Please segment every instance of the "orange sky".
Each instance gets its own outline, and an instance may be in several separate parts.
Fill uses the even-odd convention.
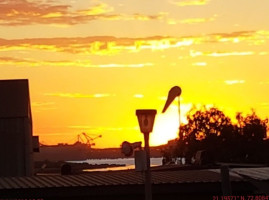
[[[172,105],[165,114],[161,114],[169,89],[176,85],[182,87],[181,104],[182,121],[185,114],[192,105],[215,105],[231,117],[238,111],[248,114],[253,107],[262,118],[267,117],[269,109],[269,53],[268,0],[160,0],[110,0],[0,0],[0,79],[29,79],[34,129],[34,135],[39,135],[41,143],[54,144],[61,142],[75,143],[77,134],[84,132],[92,136],[102,134],[102,138],[96,140],[96,147],[118,147],[125,140],[132,142],[143,140],[143,136],[139,131],[135,110],[143,108],[157,109],[158,113],[150,143],[154,145],[162,144],[177,136],[178,123],[177,102]]]

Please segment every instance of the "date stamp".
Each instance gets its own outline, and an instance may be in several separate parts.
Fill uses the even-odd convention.
[[[42,198],[0,198],[0,200],[45,200]]]
[[[234,195],[232,196],[214,196],[213,195],[212,200],[269,200],[269,196],[267,195],[250,195],[242,196]]]

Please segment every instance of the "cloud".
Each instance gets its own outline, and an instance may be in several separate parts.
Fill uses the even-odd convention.
[[[261,56],[268,55],[269,53],[269,52],[260,52],[259,55],[263,55]]]
[[[192,24],[203,23],[208,22],[215,21],[216,17],[212,17],[208,18],[193,18],[181,20],[179,22],[182,24]]]
[[[102,93],[94,94],[90,94],[74,93],[46,93],[43,95],[48,96],[60,97],[67,98],[101,98],[115,96],[114,94]]]
[[[10,0],[1,0],[0,3],[0,25],[8,25],[12,26],[17,25],[26,25],[39,23],[44,24],[48,23],[48,19],[52,19],[56,22],[58,20],[63,16],[67,16],[68,14],[68,10],[70,6],[66,5],[51,5],[48,3],[40,3],[40,1],[35,1],[29,2],[26,0],[16,0],[18,1]]]
[[[112,20],[117,21],[115,20],[130,21],[136,20],[139,21],[144,21],[157,20],[161,20],[165,18],[166,14],[161,12],[160,13],[153,15],[147,15],[139,13],[135,13],[130,15],[131,14],[120,14],[109,17],[101,17],[98,19],[105,20]]]
[[[98,67],[105,68],[113,68],[117,67],[115,68],[121,67],[122,69],[122,67],[126,68],[124,67],[133,68],[139,68],[148,66],[152,66],[155,64],[151,63],[140,63],[138,64],[107,64],[97,65]]]
[[[55,102],[33,102],[32,101],[31,106],[35,107],[39,107],[48,106],[55,105]]]
[[[269,38],[269,31],[267,30],[260,30],[256,31],[242,31],[238,32],[226,33],[212,34],[208,36],[212,37],[212,42],[217,42],[215,41],[222,42],[228,42],[237,43],[246,41],[251,45],[261,45],[266,43],[266,42]]]
[[[204,52],[191,50],[190,52],[190,56],[192,57],[203,56],[220,57],[229,56],[241,56],[252,55],[256,54],[252,51],[240,52]]]
[[[225,82],[224,80],[225,84],[229,85],[240,84],[244,84],[245,82],[245,80],[225,80]]]
[[[207,66],[207,63],[205,62],[197,62],[192,64],[194,66]]]
[[[126,14],[113,14],[114,8],[104,3],[100,2],[94,3],[91,7],[81,10],[75,10],[69,5],[64,4],[62,5],[55,5],[55,2],[51,1],[44,1],[10,0],[0,0],[0,25],[5,26],[34,25],[32,24],[54,24],[71,25],[87,23],[87,22],[95,20],[154,20],[162,18],[162,14],[150,15],[146,15],[137,13],[128,15]]]
[[[55,102],[32,102],[31,105],[32,107],[34,112],[38,112],[46,110],[53,110],[57,109],[55,105]]]
[[[68,127],[68,128],[73,129],[79,129],[86,130],[90,132],[97,133],[103,133],[107,131],[109,132],[114,131],[118,132],[119,131],[128,131],[126,130],[131,131],[137,130],[140,129],[136,126],[137,127],[95,127],[87,125],[71,125],[69,126]]]
[[[214,15],[214,16],[206,18],[191,18],[179,20],[177,19],[169,18],[167,19],[167,23],[171,25],[182,24],[198,24],[202,23],[211,22],[216,20],[217,15]]]
[[[22,66],[35,67],[45,66],[49,66],[56,67],[54,66],[63,67],[76,67],[95,68],[137,68],[153,66],[155,65],[152,63],[141,63],[121,64],[116,63],[108,64],[92,64],[90,60],[75,60],[77,61],[70,60],[50,61],[39,61],[27,59],[22,59],[10,57],[0,57],[0,65],[14,65],[18,66],[18,65]]]
[[[208,4],[210,1],[211,0],[183,0],[179,1],[172,1],[172,4],[174,4],[181,7],[188,6],[200,6]]]
[[[265,85],[269,84],[269,81],[262,81],[260,82],[259,83],[259,84],[264,85]]]
[[[101,36],[99,37],[71,38],[43,38],[21,39],[10,40],[0,39],[0,51],[28,50],[50,51],[55,52],[63,52],[75,54],[82,54],[86,55],[93,54],[100,55],[115,54],[121,51],[137,51],[145,49],[157,50],[161,50],[170,48],[174,48],[184,46],[190,46],[194,41],[190,38],[183,38],[165,37],[161,36],[157,37],[135,38],[118,38],[107,36]]]
[[[111,12],[115,9],[104,3],[100,3],[90,8],[83,10],[78,10],[77,13],[82,15],[83,16],[94,16],[103,14]]]
[[[157,98],[162,101],[166,101],[167,100],[167,96],[162,96]]]
[[[245,42],[249,45],[264,45],[269,39],[269,31],[240,31],[242,32],[223,33],[219,33],[204,35],[175,37],[163,36],[159,36],[139,38],[119,38],[110,36],[86,37],[60,38],[41,38],[19,39],[8,40],[4,39],[0,39],[0,51],[32,50],[39,51],[44,51],[65,53],[87,55],[112,55],[117,54],[123,51],[132,52],[137,52],[143,50],[150,50],[155,51],[181,47],[195,45],[195,44],[216,43],[232,43]],[[209,52],[210,56],[227,56],[226,52]],[[234,55],[239,55],[243,53],[249,54],[253,54],[253,52],[233,52]]]
[[[264,103],[260,103],[260,106],[267,109],[269,108],[269,103],[267,102],[262,102]]]
[[[144,98],[144,95],[142,94],[134,94],[134,96],[132,97],[137,98]]]

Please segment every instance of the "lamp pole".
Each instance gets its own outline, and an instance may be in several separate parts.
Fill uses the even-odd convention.
[[[152,194],[151,183],[151,179],[150,162],[150,156],[149,139],[149,133],[144,133],[144,140],[145,144],[144,149],[146,153],[146,162],[145,179],[145,200],[152,200]]]
[[[144,135],[144,148],[146,160],[145,179],[145,200],[152,200],[151,178],[150,163],[150,154],[149,139],[149,135],[151,131],[152,133],[154,121],[157,111],[152,109],[144,109],[142,110],[136,110],[136,113],[138,120],[140,128],[140,130]]]

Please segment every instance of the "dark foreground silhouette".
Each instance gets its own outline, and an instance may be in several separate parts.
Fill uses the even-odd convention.
[[[216,108],[212,108],[208,109],[204,108],[201,110],[191,110],[187,117],[189,123],[181,126],[179,135],[183,136],[178,139],[173,147],[168,147],[163,151],[163,155],[169,160],[173,157],[185,157],[187,163],[191,163],[192,158],[194,158],[197,153],[203,151],[203,153],[207,163],[214,162],[228,162],[251,163],[258,163],[269,164],[269,142],[266,138],[268,123],[268,119],[260,119],[253,110],[251,114],[244,116],[240,113],[236,114],[237,123],[233,124],[230,118],[226,116],[223,112]]]

